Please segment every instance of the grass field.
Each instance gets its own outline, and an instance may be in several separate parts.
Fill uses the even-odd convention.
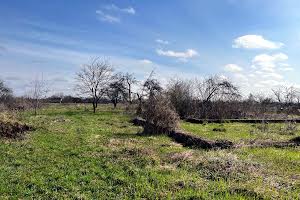
[[[220,124],[216,123],[201,124],[197,124],[186,122],[182,122],[180,125],[181,129],[202,137],[209,139],[219,140],[226,139],[238,143],[246,143],[255,140],[263,140],[282,141],[289,140],[295,137],[300,136],[300,128],[299,124],[287,123],[277,123],[263,124],[257,123],[259,124],[237,123],[224,123]]]
[[[130,118],[123,110],[113,110],[108,106],[102,106],[95,115],[81,106],[65,106],[57,105],[42,109],[36,117],[27,112],[22,117],[24,121],[34,126],[36,130],[28,133],[24,140],[14,140],[0,139],[0,199],[146,199],[295,199],[300,198],[300,148],[240,148],[224,150],[214,150],[210,151],[186,148],[174,142],[166,136],[139,136],[135,134],[143,129],[133,126],[128,122]],[[262,133],[248,133],[253,126],[242,124],[224,124],[226,132],[212,131],[214,127],[221,126],[216,124],[204,125],[197,125],[182,123],[181,128],[203,137],[212,139],[223,138],[234,141],[249,140],[254,138],[278,140],[289,138],[293,135],[283,135],[270,130],[270,136]]]

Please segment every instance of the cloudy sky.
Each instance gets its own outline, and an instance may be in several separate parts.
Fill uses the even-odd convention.
[[[20,1],[16,0],[3,0],[0,6],[0,77],[14,90],[16,95],[23,95],[28,89],[29,84],[36,76],[43,76],[48,82],[52,91],[63,92],[67,94],[72,94],[74,90],[74,78],[81,65],[88,62],[94,57],[102,57],[109,60],[115,66],[116,70],[132,72],[140,79],[148,75],[154,68],[158,77],[163,81],[171,77],[191,78],[208,76],[212,74],[217,74],[228,77],[238,84],[245,93],[264,91],[283,85],[300,85],[300,59],[299,55],[300,45],[300,0],[163,0],[124,0],[120,1],[92,0],[87,1],[79,0],[66,1],[56,0],[47,1],[33,0]]]

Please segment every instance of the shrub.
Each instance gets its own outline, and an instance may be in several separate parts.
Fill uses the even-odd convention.
[[[8,114],[3,112],[3,113],[0,114],[0,138],[12,138],[14,139],[23,137],[25,132],[33,129],[29,126],[18,121],[14,115]]]
[[[169,100],[169,99],[164,96],[165,95],[160,94],[160,95],[153,96],[148,99],[148,100],[144,105],[142,116],[146,121],[146,122],[144,126],[144,133],[149,134],[153,134],[168,133],[176,129],[178,124],[179,118],[178,114],[176,113]]]

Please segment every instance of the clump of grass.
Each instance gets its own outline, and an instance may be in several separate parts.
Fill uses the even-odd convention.
[[[255,128],[261,132],[268,132],[270,130],[269,123],[266,123],[264,122],[260,124],[256,124],[255,127]]]
[[[198,169],[201,175],[210,180],[230,180],[228,179],[237,180],[244,180],[260,170],[260,165],[251,161],[241,160],[235,155],[230,153],[224,153],[220,152],[213,156],[208,157],[204,157],[197,165],[197,169]]]
[[[218,132],[226,132],[226,128],[222,125],[221,125],[218,127],[213,128],[213,130],[211,131]]]
[[[293,122],[289,122],[291,121],[284,123],[279,129],[279,133],[283,135],[295,135],[295,134],[298,130],[298,128],[297,123]]]

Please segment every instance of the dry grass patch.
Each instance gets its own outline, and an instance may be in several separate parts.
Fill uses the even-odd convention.
[[[24,137],[25,136],[25,132],[32,130],[33,128],[23,123],[18,120],[16,115],[7,113],[3,112],[5,113],[0,113],[0,138],[4,138],[19,139]]]

